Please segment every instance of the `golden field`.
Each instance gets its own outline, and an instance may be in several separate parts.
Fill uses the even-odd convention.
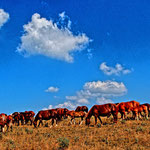
[[[140,150],[146,150],[150,149],[150,120],[138,120],[140,121],[132,120],[127,120],[127,121],[119,119],[117,124],[112,124],[112,118],[106,118],[101,117],[103,121],[102,127],[99,123],[94,127],[94,118],[91,119],[91,127],[85,126],[84,122],[80,127],[78,124],[74,125],[69,125],[69,118],[64,120],[59,123],[57,127],[50,128],[50,121],[46,122],[44,121],[45,126],[36,128],[32,126],[27,125],[21,126],[13,126],[13,132],[9,131],[2,134],[0,134],[0,150],[8,150],[12,149],[17,150],[61,150],[65,149],[72,150],[84,150],[88,149],[93,150]],[[76,120],[77,124],[79,121],[77,118]]]

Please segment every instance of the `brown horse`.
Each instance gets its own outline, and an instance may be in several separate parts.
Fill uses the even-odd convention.
[[[102,121],[100,117],[101,116],[110,116],[112,113],[114,120],[114,122],[117,123],[117,117],[118,111],[116,105],[111,103],[107,103],[109,104],[99,105],[94,105],[89,111],[86,118],[86,125],[89,125],[90,123],[90,119],[93,115],[95,118],[95,126],[97,123],[97,117],[100,121],[102,125]]]
[[[0,115],[0,122],[1,132],[4,132],[4,128],[6,124],[7,128],[7,132],[10,126],[11,130],[12,132],[12,125],[13,117],[11,115],[7,116],[7,115],[3,113],[1,114]]]
[[[12,115],[13,119],[13,123],[14,123],[19,126],[19,121],[21,120],[22,125],[24,121],[24,118],[22,114],[21,116],[19,112],[14,112]]]
[[[148,118],[148,110],[147,106],[143,105],[139,105],[139,106],[132,108],[133,116],[133,118],[138,120],[139,119],[140,119],[142,115],[143,117],[142,112],[144,113],[144,116],[147,120]]]
[[[75,111],[78,112],[83,111],[87,113],[88,113],[88,108],[85,106],[78,106]]]
[[[126,110],[128,114],[130,113],[131,109],[135,108],[133,107],[138,107],[140,103],[135,101],[131,101],[127,102],[122,102],[116,105],[118,109],[119,113],[120,112],[122,120],[124,116],[125,120],[126,118],[126,112],[125,114]]]
[[[66,108],[58,108],[54,109],[56,110],[58,115],[58,119],[61,120],[63,117],[64,119],[67,118],[67,112],[70,111]]]
[[[149,114],[149,118],[150,116],[150,104],[146,103],[143,103],[145,104],[141,104],[147,106],[147,107]]]
[[[73,120],[75,125],[75,118],[81,118],[80,126],[82,124],[83,120],[83,119],[85,116],[86,115],[85,112],[82,111],[78,112],[77,112],[73,110],[72,111],[68,111],[67,114],[67,115],[71,117],[70,124],[71,122],[71,125]]]
[[[23,125],[24,123],[27,124],[30,120],[30,125],[32,125],[34,116],[36,114],[32,111],[24,111],[26,112],[22,112],[20,113],[21,117],[21,120],[23,120]]]
[[[52,125],[49,127],[52,127],[54,123],[54,120],[56,120],[56,127],[57,125],[58,118],[57,111],[55,109],[52,109],[48,110],[43,110],[39,111],[35,118],[34,123],[33,121],[34,127],[37,127],[37,122],[39,119],[39,123],[38,127],[39,127],[41,123],[42,125],[43,127],[43,123],[42,120],[48,120],[52,119]]]

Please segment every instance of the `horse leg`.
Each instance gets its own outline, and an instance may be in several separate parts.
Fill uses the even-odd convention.
[[[97,116],[95,116],[95,126],[97,123]]]
[[[79,125],[81,125],[83,122],[83,117],[81,117],[81,121]]]
[[[121,112],[121,119],[123,119],[123,112]]]
[[[58,119],[56,117],[55,121],[56,119],[56,128],[58,126],[57,122],[58,124]]]
[[[50,127],[51,129],[53,126],[54,122],[54,118],[52,118],[52,123]]]
[[[101,119],[99,115],[98,118],[100,120],[101,124],[103,124]]]
[[[19,120],[17,122],[19,127]]]
[[[76,124],[75,119],[74,117],[73,122],[74,120],[74,126]]]
[[[123,113],[124,119],[127,119],[126,116],[125,110]]]
[[[41,119],[39,122],[38,128],[40,125],[41,123],[43,127],[43,123]]]
[[[70,122],[72,126],[72,122],[73,118],[72,117],[70,121]]]

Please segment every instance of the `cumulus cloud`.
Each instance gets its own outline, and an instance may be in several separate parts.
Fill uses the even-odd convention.
[[[17,51],[25,56],[36,55],[43,55],[52,58],[65,61],[68,62],[72,62],[74,61],[73,54],[74,52],[83,50],[88,44],[91,40],[83,33],[76,35],[71,31],[71,21],[70,21],[68,16],[65,15],[65,12],[63,12],[59,14],[59,21],[57,22],[52,21],[54,20],[47,20],[46,18],[42,18],[38,13],[33,14],[31,21],[23,26],[24,30],[24,34],[21,37],[21,44],[18,46]]]
[[[102,105],[103,104],[112,103],[114,102],[110,99],[108,99],[104,97],[101,97],[97,98],[96,102],[98,103],[96,104]]]
[[[66,96],[66,99],[69,100],[76,101],[76,103],[79,103],[79,100],[84,99],[86,99],[85,103],[83,100],[83,104],[87,104],[90,103],[91,100],[96,100],[100,103],[101,100],[101,103],[111,102],[113,101],[109,99],[112,98],[122,96],[127,93],[127,89],[123,83],[122,82],[110,81],[93,81],[91,82],[86,82],[84,85],[82,90],[78,91],[77,91],[75,96]]]
[[[49,88],[44,91],[46,92],[58,92],[59,90],[59,88],[51,86],[50,88],[49,86]]]
[[[71,96],[66,96],[66,101],[63,103],[57,105],[52,108],[58,108],[58,107],[62,108],[75,109],[77,106],[82,105],[86,105],[92,103],[90,102],[94,103],[93,102],[101,105],[102,104],[109,103],[113,103],[112,98],[122,96],[127,93],[127,89],[125,85],[121,82],[111,81],[93,81],[91,82],[86,82],[83,86],[83,88],[79,91],[77,91],[75,95]]]
[[[0,28],[7,22],[9,18],[9,14],[2,9],[0,9]]]
[[[44,108],[41,110],[45,110],[59,108],[66,108],[71,109],[71,110],[76,108],[77,104],[73,104],[72,102],[68,101],[65,102],[54,106],[53,105],[49,105],[48,108]]]
[[[115,74],[113,75],[127,74],[131,73],[131,70],[127,69],[125,69],[122,65],[117,63],[115,66],[116,67],[111,67],[106,65],[106,62],[103,62],[100,66],[100,70],[104,72],[104,74],[108,75],[112,75]]]

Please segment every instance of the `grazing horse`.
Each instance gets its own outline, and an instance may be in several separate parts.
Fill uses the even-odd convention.
[[[87,113],[88,113],[88,108],[85,106],[78,106],[75,111],[78,112],[83,111]]]
[[[82,111],[78,112],[77,112],[73,110],[72,111],[68,111],[67,114],[67,115],[71,117],[71,119],[70,124],[71,122],[71,125],[73,120],[75,125],[75,118],[81,118],[80,126],[82,124],[83,120],[83,119],[85,116],[86,115],[85,112]]]
[[[147,106],[147,107],[149,114],[149,118],[150,116],[150,104],[146,103],[143,103],[145,104],[141,104]]]
[[[58,115],[58,119],[61,120],[63,117],[64,119],[67,118],[67,112],[70,111],[66,108],[58,108],[54,109],[56,110]]]
[[[142,112],[144,113],[144,116],[147,120],[148,118],[148,110],[147,106],[143,105],[139,105],[139,106],[132,108],[133,116],[133,118],[138,120],[139,119],[140,119],[142,115],[143,117]]]
[[[13,123],[14,123],[19,126],[19,122],[21,119],[22,117],[22,123],[23,121],[22,114],[21,116],[19,112],[14,112],[12,115],[13,119]]]
[[[43,110],[39,111],[35,118],[34,123],[33,121],[34,127],[37,127],[37,122],[39,119],[39,123],[38,127],[39,127],[41,123],[42,125],[43,127],[43,124],[42,120],[48,120],[52,119],[52,125],[49,127],[52,127],[54,123],[54,120],[56,120],[56,127],[57,125],[57,121],[58,117],[57,112],[55,109],[52,109],[48,110]]]
[[[23,123],[27,124],[30,120],[31,123],[29,124],[32,125],[34,116],[36,114],[32,111],[24,111],[26,112],[22,112],[20,113],[22,118],[21,120],[25,121],[22,123],[25,124]]]
[[[123,102],[119,103],[116,105],[118,109],[119,113],[120,112],[122,120],[124,116],[125,120],[126,118],[126,113],[125,113],[127,110],[128,114],[129,114],[132,108],[133,110],[134,107],[138,107],[140,103],[135,101],[130,101],[128,102]]]
[[[102,121],[100,117],[101,116],[110,116],[112,113],[114,120],[114,122],[117,123],[117,118],[118,110],[115,104],[109,103],[108,104],[100,105],[94,105],[89,111],[86,118],[86,125],[89,125],[90,123],[90,119],[93,115],[95,118],[95,126],[97,123],[97,117],[100,121],[102,125]]]
[[[7,128],[7,132],[10,126],[11,130],[12,132],[12,125],[13,117],[11,115],[7,116],[7,115],[3,113],[1,114],[0,115],[0,122],[1,132],[4,132],[4,128],[6,124]]]

